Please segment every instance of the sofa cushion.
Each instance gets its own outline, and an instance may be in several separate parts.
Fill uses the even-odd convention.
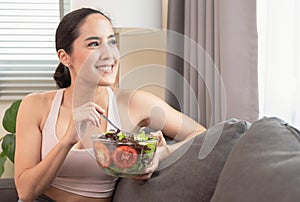
[[[18,197],[13,178],[4,178],[0,179],[0,201],[3,202],[9,202],[18,201]]]
[[[124,202],[141,201],[209,201],[214,191],[219,175],[232,148],[235,143],[246,130],[249,126],[247,122],[231,119],[212,127],[208,130],[186,143],[173,153],[162,163],[156,172],[152,175],[151,179],[143,181],[128,179],[120,179],[114,194],[113,201],[117,202],[120,201]]]
[[[239,141],[234,147],[225,165],[218,182],[217,187],[211,202],[225,201],[232,202],[275,201],[299,201],[300,197],[299,186],[300,188],[300,135],[299,131],[282,120],[274,117],[269,118],[264,118],[253,123],[248,131]]]

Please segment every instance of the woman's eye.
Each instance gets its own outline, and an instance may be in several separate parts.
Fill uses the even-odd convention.
[[[117,43],[117,41],[115,40],[111,40],[107,43],[110,45],[116,45]]]
[[[100,45],[99,42],[92,42],[87,45],[89,46],[99,46]]]

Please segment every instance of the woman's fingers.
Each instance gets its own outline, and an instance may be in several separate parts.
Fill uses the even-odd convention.
[[[159,158],[155,157],[154,158],[150,166],[149,167],[145,169],[145,173],[152,173],[158,168],[159,162]]]
[[[163,135],[162,131],[159,130],[159,131],[149,133],[152,134],[154,137],[155,135],[158,139],[158,147],[164,146],[168,145],[167,144]]]
[[[105,113],[105,112],[101,107],[96,104],[92,102],[89,102],[75,109],[74,110],[74,120],[76,123],[81,122],[90,122],[94,125],[98,127],[100,127],[101,124],[100,113]]]
[[[150,166],[152,167],[148,167],[145,171],[145,174],[138,175],[134,177],[133,178],[133,179],[138,180],[145,180],[150,179],[155,170],[157,169],[158,165],[159,164],[155,165],[157,164],[153,165]]]
[[[157,131],[150,134],[157,136],[159,140],[158,141],[158,147],[156,151],[155,155],[152,162],[149,167],[148,166],[145,170],[145,174],[140,175],[133,177],[133,179],[140,180],[145,180],[149,179],[158,167],[159,165],[160,160],[164,158],[163,157],[165,154],[166,149],[167,145],[165,140],[161,131]]]
[[[155,131],[157,132],[152,132],[151,134],[158,137],[158,141],[157,148],[155,155],[155,158],[158,158],[159,161],[161,161],[167,157],[170,153],[169,146],[166,142],[165,138],[164,137],[162,131]]]
[[[151,165],[147,168],[145,170],[145,174],[138,175],[134,177],[133,178],[133,179],[138,180],[145,180],[150,179],[152,175],[158,167],[159,163],[159,158],[155,157],[154,158]]]
[[[136,176],[131,179],[138,180],[145,180],[150,179],[153,173],[147,173],[145,174]]]
[[[95,103],[95,108],[98,113],[103,114],[105,113],[105,110],[101,108],[101,107],[96,104]]]

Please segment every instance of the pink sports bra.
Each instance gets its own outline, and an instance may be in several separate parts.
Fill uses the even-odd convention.
[[[117,178],[105,174],[96,162],[92,148],[88,149],[71,149],[52,184],[52,186],[65,191],[84,196],[100,198],[109,197],[113,194]],[[56,124],[62,99],[64,93],[64,89],[57,90],[57,92],[53,100],[52,105],[43,129],[42,132],[42,160],[50,151],[59,141],[56,135]],[[107,88],[109,95],[108,117],[120,127],[121,125],[115,96],[111,88]],[[113,128],[108,123],[107,130]]]

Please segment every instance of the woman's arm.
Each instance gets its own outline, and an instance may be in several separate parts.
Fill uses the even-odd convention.
[[[207,129],[195,121],[191,118],[173,108],[161,99],[150,93],[140,90],[135,92],[131,97],[130,102],[130,114],[138,114],[133,116],[140,116],[135,120],[141,120],[149,125],[146,126],[156,130],[161,130],[167,136],[179,142],[188,139],[205,131]]]
[[[42,137],[40,125],[43,114],[45,111],[45,102],[42,96],[38,94],[34,94],[26,97],[23,99],[18,112],[16,130],[15,171],[15,181],[19,197],[24,201],[32,201],[46,189],[50,185],[57,173],[64,160],[74,143],[67,136],[61,139],[57,145],[53,148],[45,158],[41,161],[41,149]],[[74,133],[74,127],[70,126],[67,133]],[[71,126],[73,121],[70,121]]]
[[[198,123],[189,117],[178,111],[174,109],[165,102],[159,98],[150,93],[143,91],[137,91],[131,96],[130,109],[130,114],[138,114],[136,120],[141,120],[149,125],[145,125],[155,130],[160,130],[163,132],[160,134],[162,141],[160,147],[157,153],[158,161],[164,160],[167,156],[190,139],[195,136],[205,131],[206,129]],[[163,138],[162,133],[167,136],[179,142],[171,145],[166,144]],[[157,161],[157,165],[154,165],[147,171],[152,172],[158,167],[158,163]]]

